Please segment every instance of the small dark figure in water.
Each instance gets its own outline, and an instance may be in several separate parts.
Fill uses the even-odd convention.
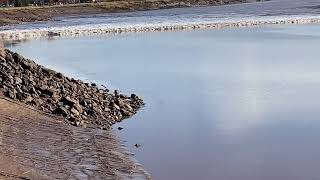
[[[118,127],[118,130],[122,130],[123,128],[122,127]]]
[[[135,144],[134,146],[137,148],[141,147],[141,144]]]

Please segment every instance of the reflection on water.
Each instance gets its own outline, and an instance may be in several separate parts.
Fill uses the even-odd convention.
[[[320,149],[319,134],[320,123],[319,118],[320,96],[320,63],[318,54],[320,42],[320,25],[304,25],[302,26],[287,26],[271,28],[233,29],[185,32],[148,33],[106,37],[62,38],[56,41],[36,40],[22,43],[12,47],[13,50],[35,59],[40,63],[73,76],[109,85],[114,89],[129,90],[143,96],[146,102],[146,107],[134,117],[120,124],[125,129],[119,132],[122,138],[127,141],[127,145],[149,172],[157,179],[217,179],[221,180],[242,179],[251,180],[262,179],[291,179],[319,179],[320,156],[317,155]],[[134,143],[142,144],[141,148],[133,148]]]

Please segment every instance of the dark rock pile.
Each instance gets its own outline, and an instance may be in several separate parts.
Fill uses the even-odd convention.
[[[0,91],[4,95],[12,99],[20,101],[32,106],[44,112],[54,114],[65,117],[66,122],[72,125],[79,126],[95,125],[104,129],[108,128],[113,124],[136,113],[143,105],[143,101],[133,93],[130,97],[120,94],[116,91],[112,95],[107,88],[99,88],[93,83],[89,84],[82,81],[66,77],[62,74],[46,68],[34,62],[8,50],[4,50],[0,55]]]

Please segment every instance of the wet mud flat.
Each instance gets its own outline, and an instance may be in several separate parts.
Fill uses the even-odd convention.
[[[141,166],[134,161],[131,154],[127,153],[115,136],[113,135],[111,130],[103,130],[70,126],[64,123],[63,120],[36,110],[31,107],[16,102],[0,96],[0,179],[88,179],[92,178],[97,179],[150,179],[150,175],[141,168]]]

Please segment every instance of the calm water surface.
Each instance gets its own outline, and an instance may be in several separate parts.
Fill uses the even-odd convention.
[[[117,132],[131,151],[150,173],[157,179],[179,179],[258,180],[313,180],[320,179],[320,60],[319,56],[320,38],[320,25],[305,25],[301,26],[280,26],[269,28],[234,29],[135,34],[112,36],[72,38],[62,38],[54,40],[34,40],[21,43],[9,48],[31,58],[44,65],[82,79],[107,84],[112,89],[119,89],[126,93],[135,92],[146,100],[146,106],[136,116],[117,125],[126,128]],[[138,150],[132,146],[136,143],[143,144]]]

